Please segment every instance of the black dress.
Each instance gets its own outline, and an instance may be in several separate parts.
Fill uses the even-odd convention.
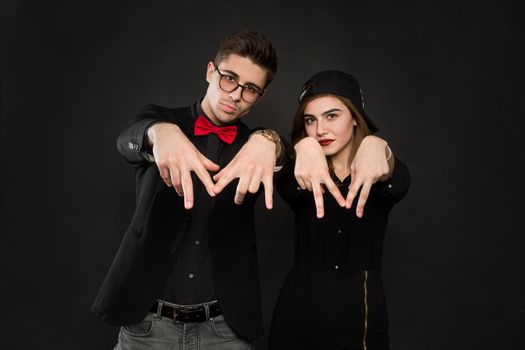
[[[341,208],[328,191],[324,195],[325,217],[317,220],[314,198],[311,192],[300,190],[291,172],[286,175],[286,179],[278,185],[279,193],[295,212],[295,262],[281,291],[274,314],[270,339],[270,349],[389,349],[387,314],[380,270],[383,240],[390,210],[407,192],[410,180],[406,165],[396,158],[393,175],[387,182],[373,184],[362,219],[355,216],[355,200],[352,209]],[[332,174],[343,196],[347,194],[350,178],[340,181]]]

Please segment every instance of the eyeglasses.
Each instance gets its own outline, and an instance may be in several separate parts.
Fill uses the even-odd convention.
[[[224,74],[220,72],[216,64],[214,62],[213,64],[217,72],[220,76],[219,85],[222,90],[226,92],[232,92],[238,89],[239,85],[241,88],[241,96],[243,100],[249,103],[253,103],[257,101],[263,94],[257,87],[250,85],[242,85],[238,83],[232,75]]]

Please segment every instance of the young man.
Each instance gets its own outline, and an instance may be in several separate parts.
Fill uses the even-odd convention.
[[[262,34],[241,31],[224,39],[214,61],[209,62],[206,70],[207,90],[203,99],[188,108],[170,109],[152,105],[145,108],[135,121],[118,137],[117,146],[122,155],[136,168],[137,203],[134,215],[92,309],[111,324],[122,325],[117,349],[175,349],[197,344],[203,349],[249,349],[252,341],[260,337],[263,331],[256,246],[254,232],[254,204],[262,182],[265,189],[267,206],[272,207],[273,172],[278,154],[288,154],[282,148],[278,135],[270,130],[259,130],[253,133],[240,121],[264,94],[277,69],[277,56],[272,44]],[[190,142],[176,144],[174,149],[165,145],[182,138]],[[214,184],[208,171],[215,172],[222,168]],[[190,178],[192,170],[201,181]],[[240,178],[237,186],[229,181]]]
[[[261,336],[263,332],[256,248],[254,232],[254,204],[263,184],[267,209],[272,207],[273,173],[281,166],[291,166],[290,151],[272,130],[257,130],[251,133],[241,120],[264,94],[277,69],[277,56],[271,44],[262,34],[241,31],[224,39],[214,61],[209,62],[206,71],[206,79],[209,84],[204,98],[190,107],[171,109],[158,106],[147,106],[118,138],[117,146],[122,155],[136,168],[137,208],[108,274],[92,309],[111,324],[122,325],[116,349],[174,349],[198,346],[202,349],[249,349],[251,342]],[[300,183],[318,198],[324,185],[343,206],[346,202],[330,178],[324,155],[313,152],[316,148],[307,146],[297,150],[297,166],[300,170]],[[365,188],[379,173],[368,162],[363,166],[358,166],[347,202],[351,203],[359,188]],[[375,153],[378,165],[383,163],[385,142],[378,138],[363,150],[363,159],[370,159],[370,153]],[[316,199],[319,218],[323,215],[322,199]],[[366,198],[360,198],[357,210],[362,210]]]

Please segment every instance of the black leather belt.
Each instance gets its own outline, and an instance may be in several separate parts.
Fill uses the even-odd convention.
[[[209,309],[209,318],[206,317],[206,311],[204,305],[194,306],[171,306],[166,304],[162,304],[160,312],[161,316],[167,317],[175,320],[176,321],[190,323],[195,323],[207,321],[210,318],[216,317],[222,315],[222,311],[218,302],[207,304],[207,306]],[[151,312],[157,314],[158,312],[159,303],[155,302],[150,311]]]

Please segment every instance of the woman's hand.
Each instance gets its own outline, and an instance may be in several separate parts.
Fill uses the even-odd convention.
[[[297,181],[301,189],[307,189],[313,192],[318,219],[324,217],[323,184],[341,206],[345,206],[345,199],[341,194],[337,186],[330,177],[329,170],[326,157],[321,146],[315,138],[311,137],[306,137],[297,143],[294,147],[296,154],[296,161],[294,173]]]
[[[364,138],[351,164],[351,180],[345,206],[350,209],[353,201],[360,189],[361,189],[360,195],[356,207],[356,215],[361,218],[363,215],[364,207],[370,192],[371,186],[378,181],[385,181],[390,177],[393,169],[394,162],[394,158],[390,150],[386,141],[376,136],[371,135]]]

